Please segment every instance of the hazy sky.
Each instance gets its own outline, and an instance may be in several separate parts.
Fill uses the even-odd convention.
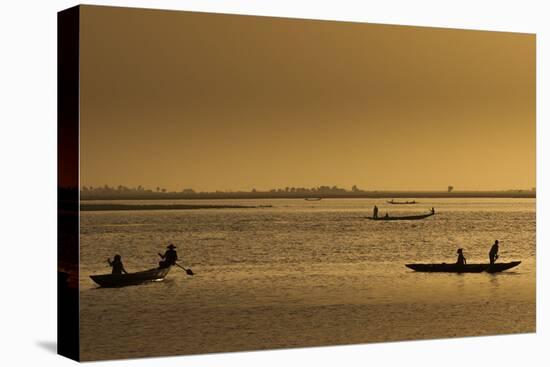
[[[289,186],[356,185],[364,189],[441,190],[452,184],[458,190],[528,188],[535,186],[535,35],[258,17],[84,6],[81,11],[81,185],[141,185],[152,188],[212,190],[266,189]]]

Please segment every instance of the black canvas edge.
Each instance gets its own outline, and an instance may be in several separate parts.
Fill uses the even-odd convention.
[[[57,13],[57,117],[58,121],[57,132],[58,195],[57,202],[57,229],[58,233],[57,246],[57,254],[58,260],[57,275],[57,353],[68,358],[80,361],[79,302],[79,290],[78,286],[79,272],[79,115],[79,86],[80,6],[76,6]]]

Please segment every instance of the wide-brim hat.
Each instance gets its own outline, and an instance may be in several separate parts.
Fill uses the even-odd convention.
[[[174,249],[177,247],[175,246],[176,245],[170,244],[166,247],[169,249]]]

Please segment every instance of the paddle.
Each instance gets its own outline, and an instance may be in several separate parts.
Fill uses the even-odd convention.
[[[185,271],[188,275],[193,276],[194,274],[192,270],[184,267],[177,263],[174,264],[179,267]]]

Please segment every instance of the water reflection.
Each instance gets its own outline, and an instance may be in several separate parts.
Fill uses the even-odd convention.
[[[253,210],[167,211],[84,213],[81,219],[81,333],[84,358],[103,358],[332,344],[469,335],[482,335],[534,330],[535,260],[528,255],[535,252],[535,226],[534,201],[492,201],[428,200],[425,205],[439,209],[440,216],[409,225],[365,221],[375,200],[324,200],[314,207],[305,206],[306,201],[280,201],[254,203],[274,206]],[[171,242],[181,246],[185,261],[198,275],[191,278],[175,268],[163,282],[124,289],[97,290],[88,275],[107,272],[104,259],[115,253],[123,254],[128,269],[139,270],[155,266],[161,244]],[[456,242],[468,250],[468,263],[486,262],[488,248],[497,233],[508,233],[506,260],[523,260],[518,271],[499,274],[445,274],[417,273],[404,267],[406,263],[455,262]],[[164,330],[165,317],[172,317],[170,330]],[[512,223],[522,229],[508,232]],[[173,329],[185,329],[186,333],[173,333]],[[153,340],[142,335],[159,336]]]

